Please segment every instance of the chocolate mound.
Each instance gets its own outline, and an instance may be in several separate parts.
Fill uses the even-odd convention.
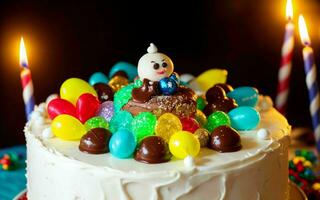
[[[140,114],[138,113],[143,112],[153,112],[157,117],[167,112],[174,114],[180,117],[185,117],[194,116],[197,110],[196,103],[196,96],[194,92],[190,89],[186,87],[180,86],[175,94],[169,96],[165,95],[154,96],[149,100],[144,103],[131,100],[121,109],[128,111],[134,115]]]
[[[89,131],[81,138],[79,148],[80,151],[85,152],[91,154],[100,154],[109,152],[109,141],[111,137],[111,133],[107,130],[103,128],[94,128]]]
[[[171,159],[172,155],[171,155],[167,144],[163,138],[158,136],[149,136],[151,137],[147,137],[142,140],[140,146],[136,152],[135,156],[135,160],[141,162],[150,164],[161,163],[169,161]]]
[[[99,101],[102,102],[109,101],[113,101],[114,95],[112,88],[108,85],[103,83],[98,83],[93,86],[97,93]]]
[[[210,148],[219,152],[232,152],[240,150],[242,148],[240,136],[238,132],[232,128],[228,126],[220,126],[216,128],[215,128],[212,133],[210,137],[209,148]]]

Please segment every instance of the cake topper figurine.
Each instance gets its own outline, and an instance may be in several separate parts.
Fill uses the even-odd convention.
[[[151,81],[159,81],[163,78],[168,77],[173,73],[174,67],[172,60],[166,55],[162,53],[159,53],[157,47],[152,43],[151,43],[147,50],[148,53],[147,53],[141,57],[138,63],[138,74],[140,78],[140,80],[147,79]]]

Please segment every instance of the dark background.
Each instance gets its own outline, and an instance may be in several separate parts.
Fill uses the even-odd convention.
[[[47,0],[37,1],[17,1],[1,0],[0,5],[0,100],[0,147],[24,143],[23,128],[25,123],[24,106],[22,99],[19,71],[18,56],[20,38],[23,34],[26,44],[30,67],[32,71],[36,99],[37,103],[44,101],[48,95],[59,91],[59,87],[64,80],[70,77],[79,77],[87,80],[94,71],[103,71],[107,73],[110,67],[116,62],[122,60],[137,64],[138,59],[144,54],[150,42],[154,42],[160,50],[170,56],[175,64],[175,70],[180,73],[187,72],[196,75],[209,68],[224,68],[229,71],[228,82],[234,86],[248,85],[257,87],[262,94],[268,94],[274,99],[276,93],[277,77],[285,23],[285,1],[279,0],[209,0],[188,2],[160,1],[148,1],[148,3],[138,3],[141,1],[92,1],[88,2]],[[296,29],[295,50],[287,117],[293,126],[311,126],[308,107],[308,99],[301,53],[302,48]],[[308,25],[316,56],[317,63],[320,64],[319,56],[320,26],[320,2],[315,0],[294,1],[295,11],[294,19],[297,23],[298,13],[304,13]]]

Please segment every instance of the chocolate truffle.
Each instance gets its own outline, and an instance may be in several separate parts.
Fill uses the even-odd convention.
[[[121,71],[117,71],[111,78],[118,76],[121,76],[127,79],[129,79],[127,73],[125,71],[119,70]]]
[[[221,101],[219,100],[226,98],[226,93],[222,87],[216,85],[212,87],[206,92],[206,99],[208,103],[212,103],[217,101]]]
[[[150,80],[146,79],[144,79],[141,87],[137,88],[134,88],[132,91],[132,95],[133,101],[141,103],[144,103],[150,100],[152,96],[154,96],[158,94],[158,82],[150,82]]]
[[[227,126],[223,125],[225,126],[220,126],[214,129],[210,137],[209,148],[210,148],[219,152],[232,152],[240,150],[242,146],[241,143],[241,141],[239,133],[234,129],[228,126]]]
[[[170,160],[172,156],[169,150],[168,145],[162,137],[156,136],[151,136],[145,138],[141,141],[140,146],[137,150],[135,156],[135,160],[139,161],[140,162],[151,164],[160,163],[166,162]]]
[[[218,111],[222,111],[226,113],[227,113],[231,110],[237,107],[237,105],[234,99],[230,98],[223,98],[225,99],[221,99],[212,103],[207,104],[204,109],[203,111],[206,116],[208,116],[214,112]]]
[[[219,84],[215,84],[215,86],[218,86],[222,88],[225,92],[226,93],[233,91],[233,87],[231,85],[223,83],[217,83]]]
[[[89,131],[81,138],[79,148],[80,151],[85,152],[91,154],[100,154],[109,152],[109,141],[111,137],[111,133],[106,129],[102,128],[94,128]]]
[[[103,83],[98,83],[93,86],[96,91],[98,95],[98,98],[100,102],[111,101],[113,101],[114,95],[112,88],[108,85]]]

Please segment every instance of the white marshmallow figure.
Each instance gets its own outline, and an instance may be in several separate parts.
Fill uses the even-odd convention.
[[[138,73],[140,80],[147,79],[151,81],[158,81],[162,79],[163,78],[168,77],[172,74],[174,70],[174,66],[172,60],[166,55],[162,53],[159,53],[157,47],[152,43],[151,43],[147,50],[148,53],[142,56],[139,61],[138,64]]]

